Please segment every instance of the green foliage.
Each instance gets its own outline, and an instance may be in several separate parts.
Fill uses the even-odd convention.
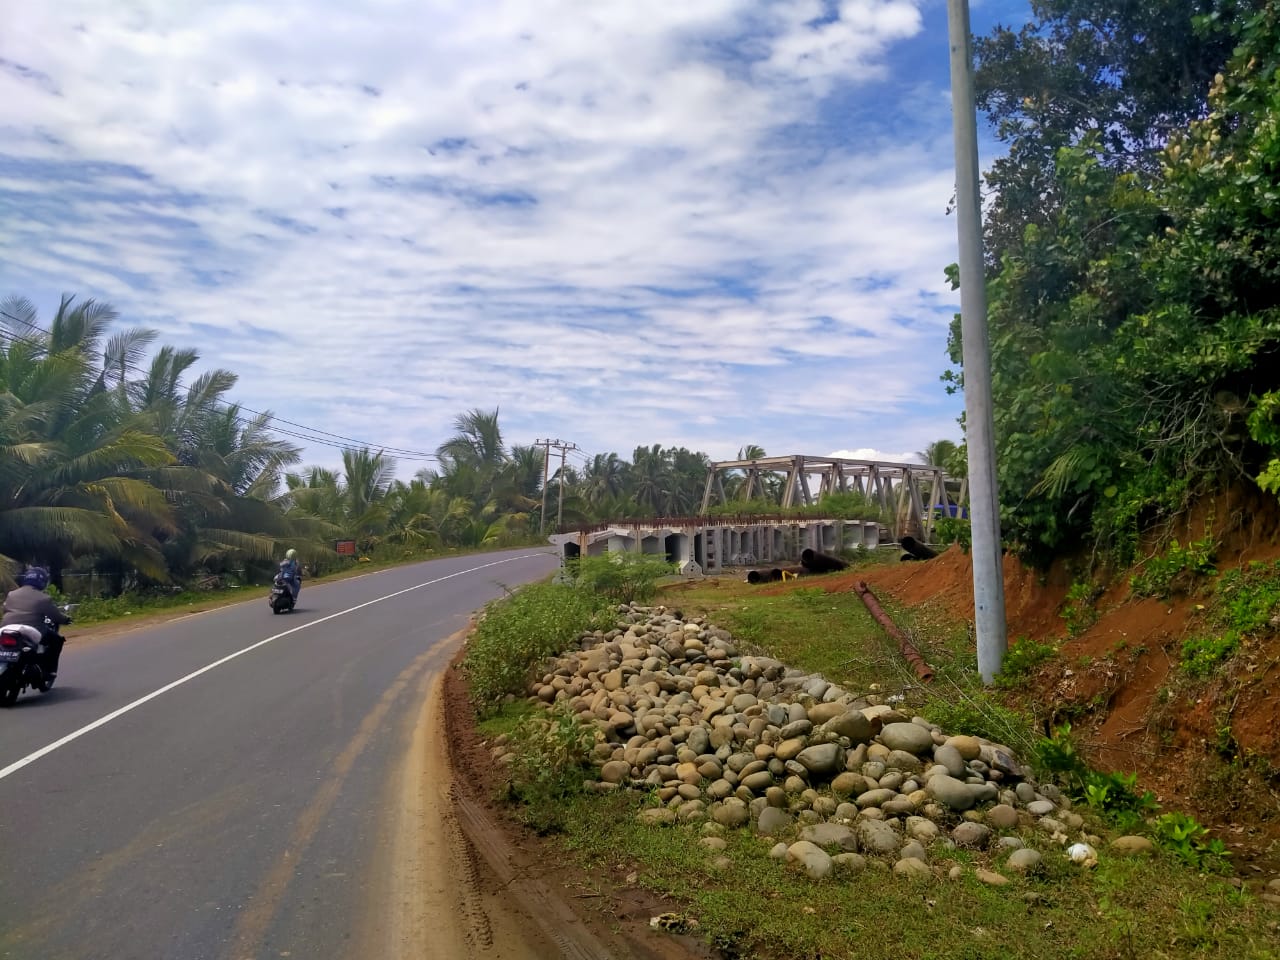
[[[1065,598],[1061,615],[1066,623],[1068,634],[1074,637],[1085,631],[1097,621],[1098,615],[1095,605],[1102,592],[1101,587],[1089,581],[1079,580],[1072,583]]]
[[[1194,578],[1216,573],[1213,559],[1216,546],[1212,539],[1207,538],[1182,546],[1175,538],[1163,554],[1148,559],[1140,572],[1131,578],[1131,587],[1135,596],[1167,597],[1180,589],[1185,589]]]
[[[1280,562],[1253,562],[1246,568],[1228,570],[1219,577],[1207,617],[1210,624],[1215,628],[1212,632],[1187,638],[1182,647],[1182,668],[1192,676],[1201,680],[1212,676],[1219,666],[1234,655],[1246,639],[1270,634],[1275,631],[1280,610]]]
[[[518,695],[524,690],[533,669],[545,659],[566,650],[583,632],[602,622],[606,604],[599,595],[566,584],[532,584],[507,597],[489,604],[468,643],[462,667],[467,671],[473,697],[482,709],[490,709],[507,695]]]
[[[1092,808],[1122,830],[1131,830],[1136,828],[1157,811],[1159,806],[1153,793],[1149,791],[1138,792],[1136,773],[1113,772],[1106,775],[1096,771],[1087,771],[1083,785],[1083,799]]]
[[[583,556],[569,562],[568,568],[577,586],[619,603],[646,603],[653,599],[659,581],[675,572],[672,564],[663,557],[625,552],[612,552],[602,556]]]
[[[1239,647],[1239,635],[1233,632],[1213,636],[1193,636],[1184,642],[1181,651],[1181,665],[1184,671],[1193,677],[1200,679],[1206,679],[1214,673],[1220,664],[1233,655]]]
[[[1027,637],[1019,637],[1008,649],[1001,666],[1001,670],[996,679],[997,686],[1008,688],[1017,686],[1037,669],[1040,665],[1053,657],[1058,650],[1053,644],[1036,642]]]
[[[1091,769],[1079,754],[1068,723],[1052,731],[1052,735],[1041,739],[1036,746],[1033,757],[1038,767],[1052,775],[1073,798],[1086,803],[1099,814],[1121,829],[1131,831],[1159,808],[1154,794],[1149,791],[1138,792],[1136,774],[1116,772],[1105,774]]]
[[[1253,477],[1280,490],[1280,429],[1276,425],[1280,340],[1280,139],[1274,135],[1280,115],[1280,33],[1274,4],[1246,16],[1225,0],[1186,0],[1164,5],[1052,0],[1036,6],[1033,21],[1019,34],[1004,29],[978,41],[980,99],[1011,148],[987,177],[997,194],[987,225],[992,376],[1003,528],[1025,556],[1042,563],[1060,551],[1092,547],[1126,565],[1141,535],[1225,475]],[[957,326],[951,344],[953,363],[962,361]]]
[[[1078,753],[1071,732],[1071,724],[1064,724],[1052,731],[1051,736],[1040,739],[1036,745],[1032,759],[1038,767],[1064,782],[1068,786],[1077,790],[1081,788],[1088,768]]]
[[[1221,840],[1209,837],[1207,829],[1193,817],[1177,812],[1167,812],[1155,819],[1152,826],[1155,841],[1181,861],[1192,867],[1225,873],[1229,868],[1228,862],[1230,854]]]
[[[527,717],[512,731],[508,744],[515,758],[508,768],[509,778],[507,784],[508,798],[519,802],[518,811],[523,822],[540,833],[558,832],[563,824],[564,803],[567,799],[583,792],[583,784],[592,773],[587,759],[594,740],[593,728],[582,725],[571,711],[564,707],[554,708],[544,715]]]
[[[1224,572],[1217,582],[1211,618],[1229,630],[1245,635],[1254,635],[1275,630],[1274,620],[1280,612],[1280,560],[1270,563],[1254,562],[1242,569],[1234,569]]]
[[[971,522],[965,518],[942,516],[935,521],[933,531],[933,539],[936,543],[946,545],[959,544],[965,553],[969,553],[972,545],[972,533]]]
[[[826,494],[816,504],[781,507],[776,500],[757,498],[749,500],[735,500],[711,506],[706,513],[712,516],[769,516],[802,518],[807,517],[865,520],[883,522],[887,521],[887,514],[875,500],[855,491]]]

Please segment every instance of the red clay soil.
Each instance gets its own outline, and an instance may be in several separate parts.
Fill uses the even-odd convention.
[[[1209,630],[1202,617],[1202,594],[1165,600],[1132,598],[1125,576],[1099,598],[1097,622],[1070,638],[1061,612],[1071,581],[1063,563],[1042,575],[1006,555],[1004,565],[1010,644],[1024,638],[1058,645],[1059,653],[1008,698],[1043,718],[1046,731],[1067,721],[1086,758],[1098,769],[1138,772],[1140,788],[1154,791],[1164,808],[1188,812],[1212,827],[1234,851],[1236,864],[1245,874],[1280,868],[1280,633],[1250,643],[1223,676],[1207,684],[1192,684],[1178,666],[1183,643],[1193,633]],[[972,622],[974,613],[971,558],[955,546],[931,561],[903,563],[822,578],[824,590],[848,590],[857,579],[866,580],[879,594],[909,607],[924,607],[936,618]],[[1222,545],[1216,554],[1219,571],[1280,557],[1280,526],[1272,511],[1265,518],[1236,509],[1227,520],[1245,526],[1215,526],[1204,508],[1181,529],[1181,543],[1210,534]],[[803,586],[804,582],[765,588],[772,593]]]

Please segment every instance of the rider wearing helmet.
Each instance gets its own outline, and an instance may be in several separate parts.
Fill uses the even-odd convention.
[[[286,551],[285,558],[280,564],[279,569],[281,574],[289,584],[295,603],[299,595],[301,582],[301,566],[297,558],[297,551],[291,548]]]
[[[32,566],[18,576],[19,587],[7,594],[3,602],[4,613],[0,626],[8,626],[18,624],[33,627],[42,633],[48,674],[52,677],[56,676],[63,640],[56,627],[72,622],[66,613],[44,592],[49,582],[49,573],[44,567]]]

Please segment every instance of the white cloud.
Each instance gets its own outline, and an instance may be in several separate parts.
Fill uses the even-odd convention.
[[[835,9],[807,0],[761,5],[742,0],[649,4],[503,0],[482,4],[303,0],[274,4],[70,0],[11,8],[0,41],[0,96],[7,105],[0,143],[0,204],[15,211],[0,236],[0,289],[48,295],[64,289],[101,298],[242,376],[238,398],[341,434],[418,449],[434,450],[461,409],[500,406],[510,440],[558,432],[586,449],[628,452],[639,443],[685,444],[724,458],[749,441],[775,452],[806,452],[846,443],[927,445],[956,414],[937,382],[952,299],[940,271],[954,256],[954,225],[943,216],[952,181],[946,112],[919,108],[942,88],[893,55],[894,45],[921,32],[920,0],[845,0]],[[895,141],[829,111],[850,94],[873,103],[881,121],[901,108]],[[280,331],[292,349],[278,350],[264,331]]]

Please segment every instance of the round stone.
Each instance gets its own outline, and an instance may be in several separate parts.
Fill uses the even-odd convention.
[[[787,861],[799,863],[811,879],[820,880],[828,876],[833,872],[834,866],[831,856],[814,843],[802,840],[791,845],[787,851]]]
[[[988,824],[997,829],[1003,830],[1016,829],[1019,823],[1019,817],[1017,811],[1012,807],[1002,804],[990,808],[986,814],[986,820]]]
[[[978,759],[981,752],[981,744],[977,738],[970,736],[954,736],[945,741],[947,745],[957,750],[963,759],[967,761]]]
[[[1110,847],[1116,853],[1129,856],[1151,856],[1154,852],[1154,846],[1151,840],[1141,836],[1131,835],[1117,838],[1111,842]]]
[[[935,748],[933,755],[934,762],[945,767],[950,777],[961,778],[966,774],[967,768],[966,763],[959,751],[954,746],[944,745]]]
[[[1042,857],[1035,849],[1023,848],[1014,851],[1007,860],[1008,868],[1022,874],[1032,873],[1042,866]]]
[[[934,745],[930,731],[922,726],[908,722],[898,722],[885,725],[879,735],[880,741],[891,750],[901,750],[916,756],[931,751]]]
[[[957,826],[952,832],[952,838],[958,846],[979,849],[983,849],[990,843],[992,832],[989,827],[979,823],[965,822]]]
[[[972,808],[977,800],[967,784],[953,777],[939,775],[930,779],[925,788],[931,796],[954,811],[963,811]]]
[[[904,858],[895,863],[892,871],[895,875],[912,879],[920,879],[932,877],[932,873],[927,864],[922,860],[915,858]]]

